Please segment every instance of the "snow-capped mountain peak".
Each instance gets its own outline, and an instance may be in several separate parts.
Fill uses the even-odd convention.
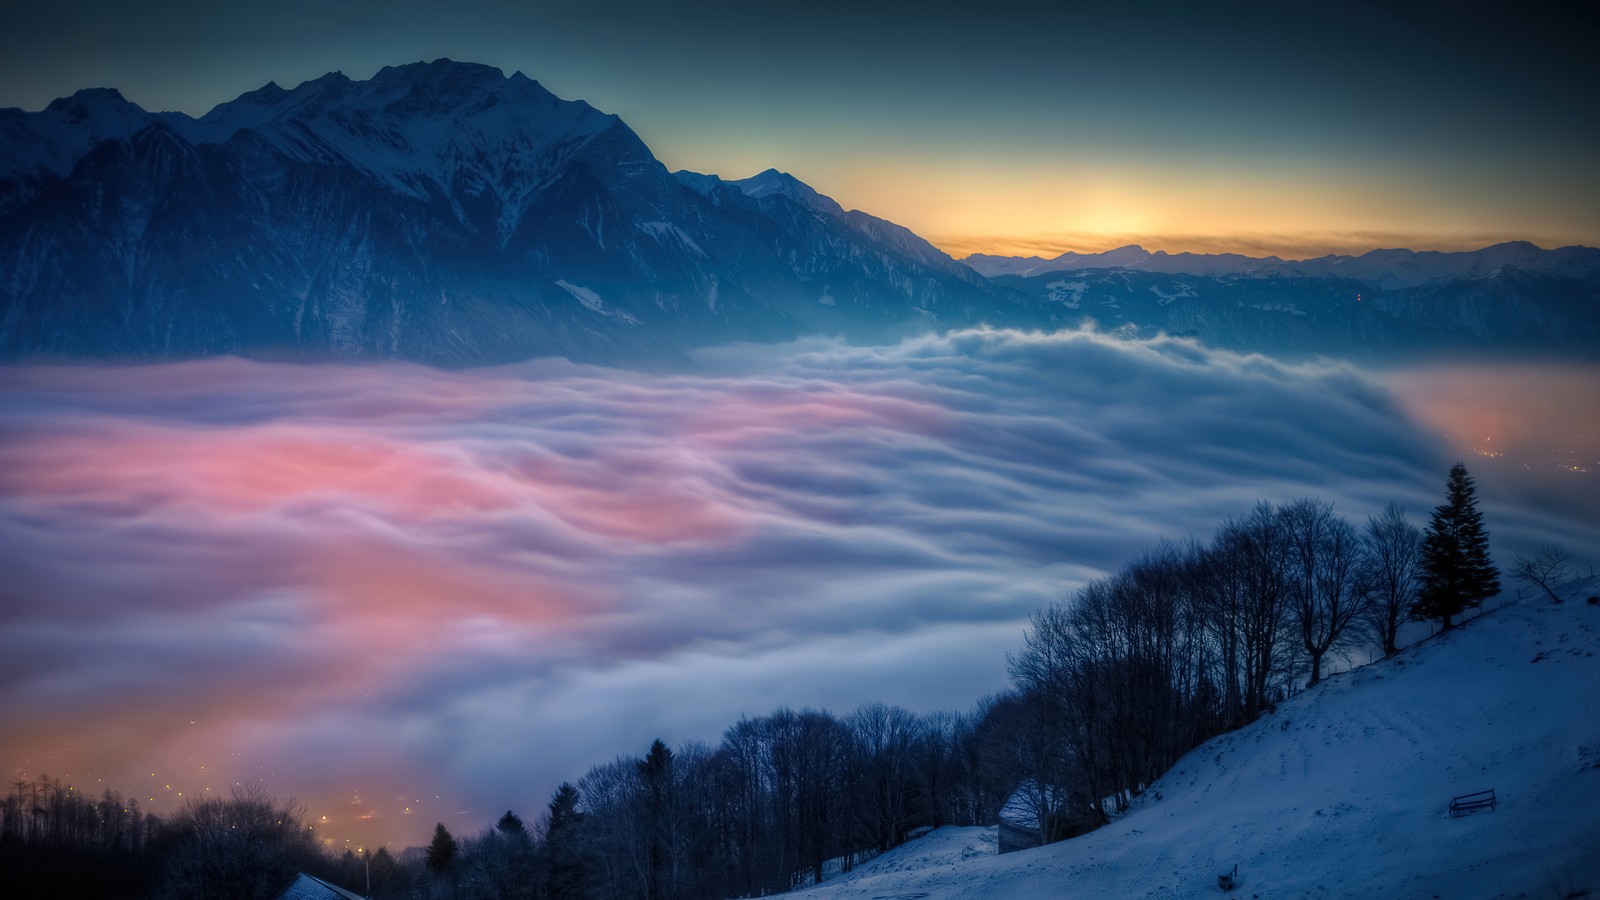
[[[65,174],[77,160],[99,141],[129,137],[157,119],[113,88],[89,88],[53,101],[38,113],[27,113],[17,109],[0,110],[0,182],[8,178],[36,178],[45,173]]]
[[[273,83],[219,106],[181,131],[195,143],[220,143],[248,131],[292,159],[319,164],[349,164],[395,190],[420,199],[448,199],[464,224],[474,217],[466,210],[493,196],[495,231],[501,243],[510,237],[534,196],[594,137],[621,123],[581,101],[562,100],[520,72],[509,77],[493,66],[441,59],[383,68],[368,81],[354,81],[335,71],[286,91]]]
[[[84,88],[69,96],[56,99],[47,106],[45,111],[59,114],[63,117],[72,120],[80,120],[108,115],[117,116],[129,107],[138,108],[124,97],[116,88]]]
[[[1106,267],[1136,267],[1150,258],[1152,254],[1141,246],[1137,244],[1129,244],[1103,253],[1098,255],[1100,263]]]
[[[742,191],[747,196],[756,199],[777,195],[784,196],[806,207],[822,213],[834,216],[844,216],[844,209],[833,199],[816,191],[808,185],[791,175],[772,167],[754,176],[726,182]]]
[[[726,184],[719,176],[686,170],[680,170],[673,173],[673,177],[684,186],[703,196],[713,197],[719,189]]]

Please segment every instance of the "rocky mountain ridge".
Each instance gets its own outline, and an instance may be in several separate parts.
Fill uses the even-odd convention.
[[[976,325],[1053,329],[1084,324],[1186,334],[1225,347],[1291,354],[1369,355],[1453,350],[1600,356],[1600,250],[1504,244],[1466,255],[1395,251],[1303,261],[1149,252],[1137,247],[1037,262],[971,258],[963,265],[902,226],[844,206],[775,168],[741,180],[666,169],[624,122],[581,101],[559,99],[530,78],[481,65],[441,60],[384,68],[365,82],[335,72],[288,90],[271,83],[200,116],[146,112],[113,89],[87,89],[36,112],[0,109],[0,358],[51,356],[142,359],[230,354],[293,359],[402,359],[449,366],[495,364],[546,355],[628,366],[681,362],[694,348],[731,341],[780,341],[820,333],[866,342]]]
[[[560,100],[521,74],[442,60],[385,69],[365,83],[330,74],[287,91],[270,84],[197,118],[147,113],[112,91],[82,92],[39,113],[4,112],[0,125],[0,353],[149,358],[231,353],[294,358],[400,358],[445,365],[489,364],[551,354],[592,361],[629,363],[675,357],[690,347],[730,340],[780,340],[815,331],[879,340],[940,324],[970,324],[1010,296],[901,228],[803,192],[798,181],[766,173],[747,183],[675,177],[623,122],[582,102]]]

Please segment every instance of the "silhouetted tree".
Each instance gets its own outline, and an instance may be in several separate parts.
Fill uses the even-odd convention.
[[[733,814],[734,781],[726,758],[718,749],[699,742],[689,742],[678,747],[672,766],[677,865],[674,890],[682,897],[732,897],[739,893],[734,887],[733,836],[737,831]]]
[[[925,787],[918,783],[915,767],[917,752],[924,735],[924,723],[904,708],[869,702],[848,717],[845,726],[848,731],[854,796],[849,798],[855,809],[856,839],[883,852],[905,842],[908,831],[930,819]],[[809,861],[820,876],[823,858]]]
[[[444,872],[455,861],[458,851],[457,842],[442,823],[438,823],[426,853],[426,863],[429,870],[436,874]]]
[[[1385,657],[1393,656],[1398,650],[1397,643],[1399,627],[1411,613],[1417,594],[1417,573],[1423,537],[1421,530],[1406,521],[1403,508],[1391,502],[1380,517],[1369,517],[1364,540],[1365,545],[1362,587],[1368,599],[1367,619],[1383,650]]]
[[[534,880],[534,843],[521,818],[509,811],[491,829],[487,829],[475,838],[460,842],[457,861],[452,867],[455,871],[449,894],[455,900],[532,900],[537,895]]]
[[[1553,587],[1566,579],[1571,556],[1559,547],[1552,545],[1544,545],[1535,557],[1530,557],[1519,555],[1513,559],[1513,576],[1519,581],[1540,588],[1556,603],[1562,603],[1561,597],[1554,592]]]
[[[964,716],[951,712],[941,711],[923,716],[924,731],[916,762],[918,781],[926,792],[925,806],[930,816],[929,824],[936,828],[954,824],[965,825],[975,824],[959,789],[963,774],[959,748],[970,725]]]
[[[1444,630],[1450,629],[1452,617],[1496,594],[1500,588],[1498,573],[1489,556],[1488,535],[1477,507],[1475,484],[1462,463],[1457,462],[1449,472],[1446,503],[1436,507],[1424,538],[1418,577],[1418,597],[1412,615],[1419,620],[1439,619]]]
[[[980,699],[970,716],[972,727],[962,737],[959,749],[966,775],[963,791],[969,799],[973,824],[993,824],[1014,790],[1025,776],[1009,743],[1023,714],[1019,709],[1021,701],[1014,692]]]
[[[673,895],[675,848],[675,830],[673,794],[673,754],[658,738],[652,744],[645,758],[636,763],[643,793],[642,814],[645,842],[645,900],[662,900]]]
[[[1362,545],[1355,531],[1346,520],[1334,513],[1332,504],[1308,498],[1288,504],[1279,511],[1290,550],[1290,587],[1295,623],[1311,665],[1308,688],[1320,682],[1323,656],[1347,642],[1354,632],[1351,628],[1365,610],[1366,595],[1361,589]]]
[[[1024,803],[1034,813],[1041,843],[1051,839],[1046,827],[1058,808],[1057,798],[1068,796],[1072,783],[1081,784],[1092,797],[1106,797],[1116,792],[1109,758],[1112,740],[1111,702],[1099,677],[1102,663],[1111,650],[1092,633],[1106,618],[1098,614],[1110,608],[1110,578],[1084,584],[1072,600],[1034,611],[1021,653],[1008,654],[1008,667],[1017,690],[1013,698],[1002,698],[990,708],[991,721],[1003,726],[992,736],[1012,766],[1012,788],[1025,787]]]
[[[1227,727],[1238,727],[1256,719],[1269,704],[1286,671],[1281,635],[1288,612],[1288,543],[1284,536],[1281,518],[1269,503],[1261,502],[1246,516],[1228,519],[1219,529],[1204,557],[1203,569],[1207,583],[1202,590],[1202,613],[1221,645],[1224,718]]]
[[[1055,839],[1099,824],[1106,819],[1105,799],[1121,810],[1184,753],[1209,736],[1222,717],[1216,679],[1205,671],[1206,665],[1218,666],[1221,655],[1210,648],[1219,588],[1216,571],[1206,573],[1206,555],[1197,546],[1164,543],[1130,562],[1115,575],[1085,584],[1069,601],[1035,612],[1021,652],[1008,657],[1011,674],[1022,702],[1022,728],[1012,745],[1023,751],[1023,783],[1035,795],[1024,799],[1035,808],[1042,840]],[[1280,604],[1281,571],[1272,576],[1273,603]],[[1247,562],[1241,553],[1240,607],[1244,599]],[[1274,546],[1284,542],[1268,515]],[[1243,627],[1243,609],[1226,628]]]
[[[144,815],[136,802],[108,789],[98,798],[89,797],[71,785],[42,774],[33,779],[16,778],[0,801],[0,895],[17,900],[51,900],[58,897],[134,898],[150,896],[163,861],[160,854],[150,852],[152,840],[164,831],[159,818]],[[161,841],[163,851],[171,844]]]
[[[505,835],[526,834],[526,829],[522,819],[509,809],[496,824],[496,830]]]
[[[595,879],[595,863],[586,842],[584,813],[579,809],[580,794],[572,784],[563,782],[553,795],[548,808],[548,820],[545,830],[545,894],[553,900],[583,900],[590,897]]]
[[[298,872],[319,868],[325,861],[310,830],[303,823],[304,809],[292,801],[277,801],[258,784],[237,785],[228,798],[191,800],[173,817],[166,841],[164,865],[156,893],[161,897],[273,898],[291,883]]]
[[[395,858],[386,848],[380,847],[372,854],[368,868],[363,874],[364,878],[369,873],[372,889],[372,895],[375,900],[397,900],[405,895],[406,875]]]
[[[649,848],[643,786],[637,757],[620,756],[610,762],[592,767],[575,785],[583,807],[583,846],[596,859],[594,894],[604,897],[644,897],[649,889]]]

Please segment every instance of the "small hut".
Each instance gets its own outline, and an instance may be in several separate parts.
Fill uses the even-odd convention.
[[[343,889],[321,879],[301,872],[295,880],[284,892],[279,895],[278,900],[365,900],[362,896]]]

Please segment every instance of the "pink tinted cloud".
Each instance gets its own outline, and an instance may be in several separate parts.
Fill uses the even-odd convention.
[[[286,366],[227,360],[144,367],[32,367],[0,372],[0,677],[0,761],[8,770],[130,779],[202,764],[229,777],[262,777],[324,810],[346,810],[357,787],[375,833],[414,843],[440,819],[471,833],[510,806],[532,816],[557,782],[656,737],[714,739],[720,726],[778,703],[847,705],[869,699],[955,707],[1003,685],[969,680],[967,698],[940,671],[997,672],[1031,611],[1159,536],[1199,536],[1256,501],[1322,493],[1355,519],[1393,498],[1425,510],[1447,461],[1376,390],[1348,372],[1277,366],[1176,342],[982,332],[869,349],[821,343],[706,360],[709,374],[653,377],[552,363],[475,372],[436,372],[412,366]],[[1547,515],[1522,529],[1539,535],[1571,524]],[[934,634],[939,658],[920,660]]]
[[[772,385],[761,388],[735,388],[717,399],[717,403],[701,410],[686,424],[686,432],[697,441],[720,446],[810,437],[818,434],[849,429],[877,430],[887,433],[935,435],[950,425],[949,413],[931,404],[901,397],[854,391],[836,386],[808,386],[798,391],[791,385]]]
[[[511,513],[552,517],[595,538],[661,543],[730,537],[742,527],[739,510],[696,483],[694,473],[668,455],[604,451],[601,458],[586,463],[548,454],[529,454],[507,466],[487,466],[466,447],[371,432],[354,426],[266,424],[232,428],[179,427],[113,420],[82,421],[21,436],[0,448],[0,492],[27,502],[67,506],[87,505],[128,516],[168,513],[237,516],[323,504],[345,504],[400,525],[419,525]]]
[[[443,454],[348,428],[269,424],[219,430],[110,420],[84,422],[28,435],[0,449],[0,491],[36,502],[69,504],[115,497],[128,512],[173,510],[217,514],[247,514],[332,495],[376,507],[387,515],[412,520],[488,512],[511,505],[493,483]]]

